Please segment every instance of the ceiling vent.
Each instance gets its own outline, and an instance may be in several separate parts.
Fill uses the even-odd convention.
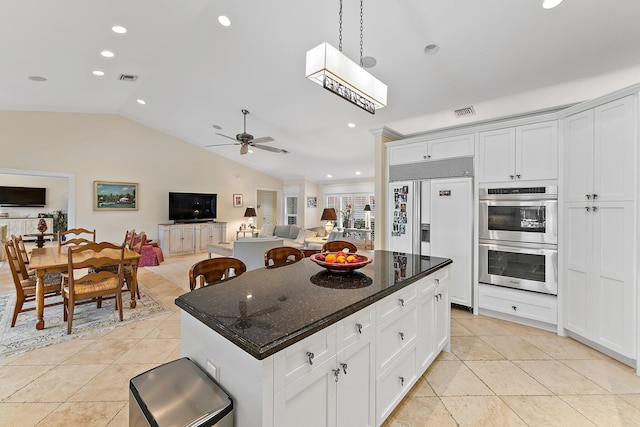
[[[462,108],[455,110],[454,111],[454,112],[457,118],[465,117],[469,116],[473,116],[476,114],[474,109],[472,105],[467,107]]]
[[[138,78],[138,76],[134,75],[121,74],[119,78],[119,80],[123,81],[127,81],[132,82],[137,80]]]

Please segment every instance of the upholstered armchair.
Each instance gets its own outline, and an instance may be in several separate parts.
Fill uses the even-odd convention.
[[[144,232],[135,234],[131,246],[133,250],[141,255],[138,266],[142,267],[147,266],[156,266],[164,261],[162,250],[156,243],[148,243]]]

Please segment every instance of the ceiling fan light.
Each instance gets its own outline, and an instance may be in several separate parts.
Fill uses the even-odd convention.
[[[560,4],[564,0],[544,0],[542,6],[545,9],[550,9],[554,8]]]
[[[248,149],[248,144],[244,143],[241,146],[240,154],[242,155],[247,154],[249,150]]]

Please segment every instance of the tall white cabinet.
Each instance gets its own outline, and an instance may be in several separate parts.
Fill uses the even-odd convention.
[[[564,328],[573,337],[593,344],[600,349],[626,362],[636,360],[637,308],[636,262],[637,254],[637,184],[636,170],[637,166],[637,112],[635,95],[629,95],[568,116],[562,121],[563,131],[562,151],[563,155],[561,239],[561,285],[563,290]]]

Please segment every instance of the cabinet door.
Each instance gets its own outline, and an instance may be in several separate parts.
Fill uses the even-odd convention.
[[[182,251],[187,252],[194,252],[196,247],[195,236],[195,226],[188,226],[183,228],[182,233]]]
[[[417,355],[419,371],[423,373],[436,356],[435,349],[435,326],[436,322],[435,311],[435,295],[436,287],[435,284],[428,288],[425,292],[421,294],[421,298],[418,304],[418,315],[419,333],[417,347]]]
[[[183,231],[183,227],[179,226],[173,226],[169,228],[169,253],[179,253],[183,251],[182,246],[183,248],[182,239]]]
[[[515,128],[508,128],[493,131],[481,132],[479,135],[479,146],[478,161],[479,167],[478,176],[479,182],[501,182],[514,180],[516,175],[515,168]]]
[[[635,173],[634,169],[636,154],[634,136],[633,97],[629,96],[597,107],[594,111],[594,179],[593,193],[597,195],[597,200],[608,201],[634,200],[635,188]]]
[[[320,427],[331,427],[336,426],[336,383],[333,371],[336,361],[335,356],[324,363],[275,393],[274,398],[274,426],[283,427],[297,427],[301,426]]]
[[[597,319],[593,340],[622,355],[635,359],[635,344],[636,330],[634,268],[635,259],[634,252],[634,235],[629,231],[634,229],[634,212],[633,202],[599,203],[596,211],[592,212],[594,224],[594,254],[593,263],[594,273],[593,280],[594,288],[592,292],[594,305],[589,314]]]
[[[587,201],[587,195],[593,194],[593,168],[594,162],[593,158],[594,144],[594,116],[593,109],[567,117],[563,122],[563,135],[564,197],[567,202],[582,202]]]
[[[516,143],[515,152],[515,162],[516,178],[523,180],[532,180],[557,179],[558,175],[558,137],[557,122],[553,121],[516,127],[515,139]]]
[[[563,212],[563,231],[562,254],[564,260],[563,287],[565,293],[564,300],[564,327],[584,337],[588,336],[588,323],[591,312],[590,289],[589,285],[592,272],[593,224],[593,215],[590,204],[583,202],[575,202],[566,205]],[[585,208],[589,206],[589,212]]]
[[[25,234],[23,225],[25,220],[19,219],[6,219],[7,231],[7,240],[13,235],[18,236]]]
[[[474,152],[474,134],[468,134],[452,137],[441,138],[428,141],[427,146],[428,153],[427,157],[432,160],[465,156],[473,156]]]
[[[436,291],[436,302],[435,306],[436,326],[435,331],[436,353],[438,353],[445,348],[448,352],[450,331],[450,305],[448,293],[449,289],[447,281],[441,281],[440,285],[437,286]]]
[[[394,146],[389,148],[389,164],[392,165],[420,162],[428,159],[428,151],[426,142],[422,141],[423,142],[407,143],[409,144]]]
[[[371,338],[372,334],[363,335],[360,340],[347,347],[338,354],[336,359],[337,363],[336,369],[340,370],[337,383],[337,426],[364,427],[375,425],[375,365],[373,343]]]
[[[199,225],[199,238],[197,244],[196,250],[199,251],[207,250],[208,244],[212,243],[212,225]]]

